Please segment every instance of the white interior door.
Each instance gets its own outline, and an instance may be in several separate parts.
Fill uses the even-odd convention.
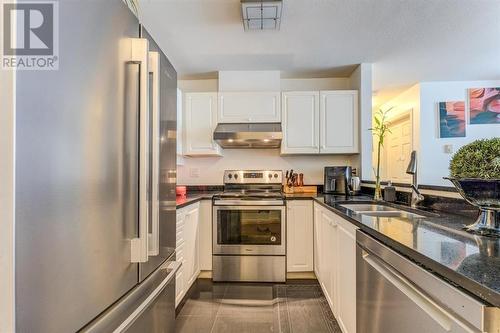
[[[406,167],[407,167],[412,149],[412,128],[410,116],[409,115],[395,121],[390,127],[391,131],[385,141],[384,154],[386,169],[385,176],[387,179],[397,183],[406,183],[411,181],[411,175],[406,174]]]

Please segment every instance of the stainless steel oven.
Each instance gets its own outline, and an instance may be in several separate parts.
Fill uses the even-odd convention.
[[[213,254],[238,254],[281,255],[285,255],[286,248],[285,245],[285,205],[256,205],[254,204],[250,205],[214,205],[213,212]]]
[[[224,180],[225,189],[222,194],[214,197],[213,206],[213,281],[256,281],[285,282],[286,268],[286,224],[285,201],[281,189],[282,171],[243,170],[235,171],[225,171]]]

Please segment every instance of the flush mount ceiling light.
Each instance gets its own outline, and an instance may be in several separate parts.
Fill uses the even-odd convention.
[[[243,22],[245,30],[279,30],[281,19],[283,0],[241,0]]]

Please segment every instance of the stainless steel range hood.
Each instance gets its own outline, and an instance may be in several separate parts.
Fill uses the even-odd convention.
[[[223,148],[237,148],[241,149],[248,148],[279,148],[281,144],[282,135],[280,123],[219,123],[214,132],[214,140]]]

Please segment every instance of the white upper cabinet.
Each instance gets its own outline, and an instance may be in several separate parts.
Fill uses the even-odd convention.
[[[212,93],[185,93],[185,101],[184,136],[184,155],[193,156],[199,155],[204,156],[216,155],[221,156],[221,149],[217,143],[213,140],[213,135],[217,122],[217,92]]]
[[[339,91],[320,91],[320,153],[324,154],[347,153],[359,153],[358,112],[358,92],[354,90],[341,90]]]
[[[218,123],[247,123],[270,122],[281,122],[280,99],[280,92],[219,92],[218,97],[218,112],[217,119]]]
[[[317,91],[303,91],[299,92],[282,92],[282,124],[283,138],[281,148],[281,154],[319,154],[319,101],[320,93]]]

